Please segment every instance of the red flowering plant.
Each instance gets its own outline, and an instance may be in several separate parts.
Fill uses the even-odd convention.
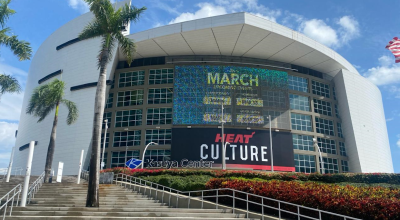
[[[376,220],[396,220],[400,219],[400,190],[381,187],[366,187],[342,186],[331,184],[324,184],[312,182],[286,181],[280,181],[276,180],[266,181],[263,180],[259,181],[242,179],[214,178],[209,181],[206,185],[206,189],[230,188],[270,198],[288,202],[304,206],[323,210],[367,220],[371,219]],[[284,205],[280,207],[290,211],[298,212],[293,206],[288,205]],[[264,204],[277,207],[277,203],[272,201],[264,200]],[[261,199],[258,197],[250,197],[249,200],[261,203]],[[245,194],[238,194],[237,196],[244,198]],[[312,213],[314,212],[305,210],[303,213]],[[227,191],[226,194],[233,194]]]

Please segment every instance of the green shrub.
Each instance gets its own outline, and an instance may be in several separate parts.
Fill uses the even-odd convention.
[[[214,178],[212,176],[204,175],[200,175],[180,176],[164,175],[161,175],[157,176],[153,176],[141,177],[141,178],[164,186],[171,187],[171,188],[183,191],[188,191],[201,190],[205,189],[205,186],[208,181],[212,178]]]

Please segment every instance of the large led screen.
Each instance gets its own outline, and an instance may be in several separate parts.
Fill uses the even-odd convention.
[[[228,143],[226,149],[226,163],[228,168],[245,168],[263,170],[271,170],[271,152],[269,131],[265,130],[229,129],[225,129],[224,138]],[[221,144],[222,140],[221,129],[215,128],[173,128],[172,144],[171,149],[171,154],[172,160],[180,161],[184,160],[193,161],[205,161],[212,162],[214,167],[220,166],[222,157]],[[273,159],[274,170],[279,171],[295,171],[293,146],[291,133],[287,132],[272,132],[273,148]]]
[[[264,126],[266,123],[266,112],[271,110],[283,112],[289,108],[288,93],[288,72],[258,68],[230,66],[222,66],[200,65],[193,66],[187,65],[179,65],[175,67],[174,86],[174,99],[173,103],[174,109],[174,119],[173,124],[178,125],[215,124],[219,124],[222,118],[222,103],[224,106],[224,113],[223,118],[227,124],[251,126]]]

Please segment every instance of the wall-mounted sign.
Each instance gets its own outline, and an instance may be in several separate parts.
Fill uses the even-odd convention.
[[[270,138],[268,130],[227,129],[225,129],[225,141],[229,143],[226,150],[226,163],[228,168],[249,168],[261,170],[271,170]],[[221,129],[215,128],[173,128],[173,132],[171,151],[172,160],[179,161],[183,159],[192,160],[203,160],[212,161],[216,164],[221,164],[221,138]],[[292,138],[291,133],[287,132],[272,132],[273,142],[274,170],[281,171],[295,171]]]
[[[166,168],[166,169],[182,167],[180,168],[212,168],[213,166],[214,161],[204,160],[203,159],[197,160],[189,160],[185,158],[179,161],[175,160],[155,161],[152,159],[147,159],[146,164],[146,168]]]

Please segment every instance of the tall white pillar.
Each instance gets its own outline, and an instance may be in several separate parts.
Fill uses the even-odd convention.
[[[8,169],[7,173],[6,182],[9,182],[10,176],[12,169],[13,159],[15,147],[14,148],[13,146],[11,155]]]
[[[31,141],[29,145],[29,152],[28,156],[26,172],[25,177],[23,189],[21,203],[21,207],[25,207],[26,205],[27,197],[29,186],[30,177],[31,173],[31,168],[33,156],[35,141]]]
[[[78,173],[77,184],[80,184],[81,172],[82,168],[82,164],[83,160],[84,150],[82,150],[80,160]]]

